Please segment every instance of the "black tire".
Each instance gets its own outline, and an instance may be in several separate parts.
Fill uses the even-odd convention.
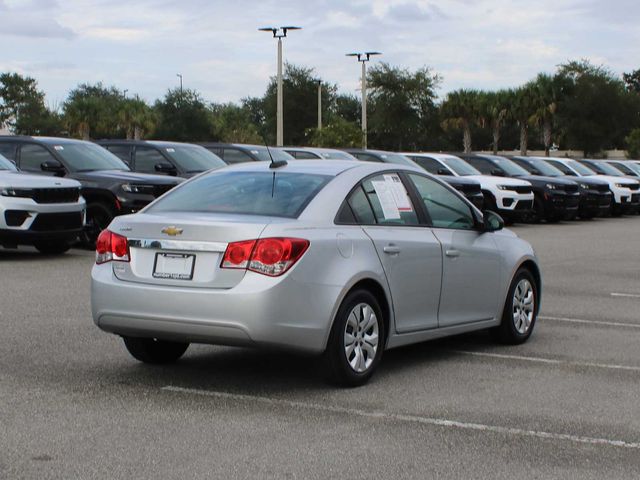
[[[124,343],[129,353],[136,359],[144,363],[157,364],[163,364],[172,363],[176,361],[184,354],[190,343],[184,343],[167,341],[150,338],[144,338],[123,336]]]
[[[64,253],[68,251],[71,246],[69,242],[65,241],[61,241],[39,241],[34,244],[35,248],[41,253],[48,255],[59,255]]]
[[[336,314],[326,349],[323,355],[323,362],[326,375],[331,382],[344,387],[356,387],[364,384],[370,379],[381,360],[385,344],[386,335],[384,318],[378,301],[374,295],[366,290],[354,290],[347,295]],[[373,311],[378,332],[377,347],[372,361],[365,371],[359,372],[350,365],[345,348],[345,338],[348,328],[347,323],[352,310],[356,309],[361,304],[367,304]],[[361,339],[353,342],[364,344],[364,334],[358,331],[356,335],[362,335]],[[373,325],[365,332],[374,332]],[[367,353],[367,362],[370,358]],[[364,356],[364,350],[360,348]]]
[[[537,224],[541,222],[545,217],[545,212],[544,205],[541,199],[537,195],[534,198],[533,206],[530,212],[526,215],[526,219],[527,219],[529,223]]]
[[[525,268],[521,268],[515,274],[509,288],[500,326],[491,329],[492,336],[498,341],[504,344],[514,345],[523,343],[528,340],[532,333],[536,322],[539,308],[538,295],[538,287],[534,277],[530,271]],[[533,313],[531,322],[525,332],[518,331],[514,317],[514,295],[519,283],[524,280],[527,280],[533,291]]]
[[[86,216],[86,224],[84,229],[80,235],[80,239],[83,246],[90,249],[95,248],[95,244],[98,236],[111,222],[115,216],[111,208],[107,205],[103,203],[91,203],[87,205]]]

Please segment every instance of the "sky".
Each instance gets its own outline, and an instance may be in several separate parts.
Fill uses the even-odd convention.
[[[439,95],[458,88],[495,89],[520,85],[541,72],[553,72],[558,64],[585,57],[619,74],[640,68],[640,0],[325,0],[321,1],[267,0],[255,1],[183,0],[0,0],[0,71],[13,71],[36,78],[49,106],[57,109],[76,84],[102,82],[152,102],[180,84],[176,74],[182,74],[185,88],[197,89],[208,102],[239,102],[243,97],[263,95],[270,77],[276,73],[276,42],[269,33],[257,31],[258,27],[290,25],[301,26],[284,40],[284,59],[293,64],[313,68],[320,78],[338,86],[339,92],[357,94],[361,66],[345,53],[376,50],[384,53],[371,63],[382,61],[412,70],[427,66],[443,77]]]

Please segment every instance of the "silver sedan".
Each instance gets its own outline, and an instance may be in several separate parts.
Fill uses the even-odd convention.
[[[541,275],[533,248],[504,227],[499,216],[491,212],[481,213],[451,187],[423,171],[408,166],[362,162],[313,160],[278,164],[257,161],[199,175],[177,187],[135,215],[117,217],[98,239],[92,278],[92,308],[94,323],[103,330],[122,336],[129,352],[140,361],[159,364],[177,360],[191,343],[275,347],[322,355],[328,374],[341,385],[359,385],[369,380],[386,349],[481,329],[489,329],[500,342],[516,344],[526,341],[532,333],[540,305]]]

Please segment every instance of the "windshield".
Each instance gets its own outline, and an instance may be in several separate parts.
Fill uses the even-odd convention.
[[[547,163],[543,160],[537,159],[530,159],[529,162],[532,166],[544,176],[554,177],[565,176],[560,170],[553,166]]]
[[[594,162],[594,166],[588,165],[592,168],[600,173],[612,176],[625,176],[622,172],[614,167],[606,163],[602,162]]]
[[[255,172],[219,171],[198,178],[168,193],[149,208],[147,212],[184,212],[223,213],[257,215],[297,218],[305,207],[332,177],[326,175],[279,172]]]
[[[503,157],[495,156],[488,156],[484,158],[489,158],[497,165],[503,170],[505,171],[508,176],[529,176],[530,174],[528,171],[521,167],[517,164],[509,159]]]
[[[481,172],[476,169],[461,159],[454,157],[446,157],[441,160],[452,170],[458,175],[462,176],[477,175],[482,175]]]
[[[194,173],[223,167],[227,165],[221,158],[203,147],[197,146],[187,146],[178,145],[169,147],[162,147],[175,163],[183,170],[189,173]]]
[[[596,172],[590,168],[574,160],[566,160],[567,164],[573,169],[581,175],[584,176],[591,176],[596,175]]]
[[[265,147],[252,146],[248,148],[251,153],[256,156],[262,161],[271,161],[272,157],[274,161],[278,161],[282,160],[287,161],[294,160],[294,157],[280,149],[276,148],[269,148],[269,150]]]
[[[80,172],[85,171],[108,170],[120,170],[129,171],[128,166],[117,157],[102,147],[91,143],[67,143],[60,145],[53,145],[54,150],[62,157],[70,170]]]
[[[18,171],[17,170],[17,169],[13,163],[5,157],[2,155],[0,155],[0,170]]]
[[[388,153],[382,153],[378,155],[383,159],[383,162],[388,163],[392,163],[406,165],[414,167],[420,167],[416,163],[404,155]]]
[[[354,157],[349,154],[345,152],[339,151],[318,151],[322,158],[326,159],[343,160],[354,160]]]
[[[612,165],[618,169],[622,172],[626,174],[633,175],[640,175],[640,165],[630,162],[617,162]]]

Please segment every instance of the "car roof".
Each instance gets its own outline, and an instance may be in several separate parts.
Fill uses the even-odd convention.
[[[19,135],[13,136],[10,135],[6,136],[0,136],[0,141],[5,140],[27,140],[39,142],[49,144],[81,144],[94,143],[92,142],[71,138],[59,137],[35,136],[29,136]]]
[[[387,171],[390,169],[402,169],[410,171],[416,171],[425,172],[422,170],[399,164],[395,164],[371,162],[364,162],[356,160],[336,160],[329,162],[325,160],[315,159],[307,160],[294,160],[288,161],[286,165],[274,169],[270,168],[271,162],[266,161],[262,162],[245,162],[231,165],[215,172],[235,171],[276,172],[301,173],[318,174],[336,176],[343,172],[348,170],[359,169],[373,173],[380,171]]]
[[[169,141],[163,140],[144,140],[122,139],[104,139],[102,140],[96,140],[96,143],[101,144],[116,144],[139,145],[144,145],[167,146],[200,146],[195,144],[186,142]]]
[[[233,143],[213,142],[198,142],[198,145],[205,146],[229,147],[234,147],[248,149],[255,149],[259,148],[264,149],[268,147],[265,145],[261,145]],[[278,148],[273,146],[269,146],[269,148]]]
[[[442,153],[420,152],[414,152],[412,153],[408,152],[404,152],[403,155],[408,156],[414,155],[420,157],[418,156],[430,157],[437,160],[444,160],[450,158],[454,158],[459,159],[461,158],[453,154],[447,153]]]

